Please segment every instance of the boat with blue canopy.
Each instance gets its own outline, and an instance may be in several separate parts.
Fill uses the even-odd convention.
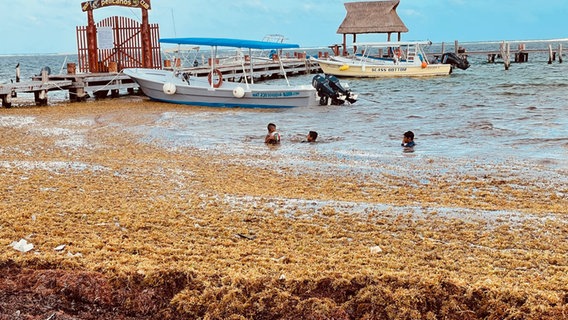
[[[180,69],[164,70],[137,68],[124,69],[124,73],[137,82],[144,94],[154,100],[173,103],[199,106],[220,107],[265,108],[286,108],[330,104],[337,104],[352,103],[356,101],[356,97],[350,90],[343,87],[338,80],[327,76],[317,75],[312,81],[312,85],[291,85],[280,62],[280,68],[287,84],[254,83],[252,59],[246,59],[242,49],[248,49],[250,54],[251,50],[256,49],[281,51],[283,49],[300,48],[297,44],[227,38],[163,38],[159,42],[178,45],[207,46],[211,49],[210,71],[207,77],[193,75]],[[236,48],[243,74],[250,75],[242,77],[244,82],[238,82],[224,81],[223,75],[217,67],[216,62],[219,49]]]

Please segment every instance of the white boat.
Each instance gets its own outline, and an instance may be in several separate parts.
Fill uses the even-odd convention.
[[[423,46],[431,45],[431,42],[425,42],[409,41],[407,42],[383,42],[355,43],[352,45],[363,53],[346,57],[333,56],[327,59],[312,59],[318,62],[321,68],[324,73],[341,77],[367,77],[372,78],[399,77],[441,76],[451,74],[454,63],[432,63],[428,60],[423,48]]]
[[[256,84],[252,75],[243,77],[244,83],[223,81],[222,73],[217,69],[215,63],[219,47],[239,48],[245,48],[249,50],[249,57],[251,49],[258,49],[281,50],[287,48],[299,48],[296,44],[224,38],[171,38],[159,40],[161,42],[181,45],[204,46],[211,46],[211,70],[208,77],[198,77],[182,70],[161,70],[136,68],[126,69],[122,71],[137,82],[144,94],[152,99],[165,102],[199,106],[223,107],[262,108],[284,108],[330,104],[354,103],[357,99],[349,90],[342,87],[335,79],[328,77],[316,76],[310,85],[290,85],[286,77],[286,84]],[[247,65],[253,71],[252,60],[245,61],[244,54],[241,63],[243,74],[248,74]],[[285,78],[286,74],[281,63],[281,69]]]

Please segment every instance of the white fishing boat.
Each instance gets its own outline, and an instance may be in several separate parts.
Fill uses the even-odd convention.
[[[450,74],[454,66],[461,67],[460,61],[453,61],[457,56],[444,55],[442,62],[432,63],[428,60],[426,53],[424,51],[423,46],[431,45],[431,42],[424,42],[410,41],[408,42],[384,42],[354,43],[353,45],[357,50],[361,50],[361,54],[355,54],[348,57],[334,56],[324,59],[311,58],[318,62],[322,70],[325,74],[334,75],[340,77],[367,77],[372,78],[399,77],[441,76]]]
[[[284,108],[330,104],[339,105],[345,103],[352,103],[356,101],[356,97],[347,89],[340,85],[337,79],[327,76],[315,76],[311,85],[290,85],[281,63],[281,71],[286,80],[286,84],[260,84],[254,83],[253,68],[253,59],[245,59],[240,49],[249,49],[249,56],[252,49],[273,50],[280,50],[288,48],[299,48],[297,44],[224,38],[171,38],[160,40],[160,42],[180,45],[203,46],[211,46],[211,65],[208,77],[199,77],[182,70],[162,70],[135,68],[122,70],[130,77],[137,82],[144,94],[152,99],[165,102],[199,106],[223,107],[262,108]],[[243,77],[244,83],[224,81],[222,73],[216,68],[216,58],[220,47],[238,48],[243,74],[251,74]]]

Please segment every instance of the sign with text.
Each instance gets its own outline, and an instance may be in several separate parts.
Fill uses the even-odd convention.
[[[99,49],[113,49],[114,47],[114,43],[113,28],[111,27],[99,27],[97,30],[98,45]]]
[[[150,0],[92,0],[81,3],[82,11],[87,11],[96,9],[108,6],[122,6],[134,8],[139,8],[143,9],[150,10],[151,8]]]

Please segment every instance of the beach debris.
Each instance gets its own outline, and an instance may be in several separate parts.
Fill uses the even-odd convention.
[[[284,255],[278,258],[270,258],[274,261],[279,262],[286,260],[288,258]]]
[[[28,243],[27,240],[26,240],[22,238],[17,242],[12,242],[10,246],[12,246],[14,249],[24,253],[28,252],[34,248],[34,246],[32,243]]]
[[[251,235],[247,235],[239,233],[237,233],[236,236],[242,238],[250,240],[254,240],[256,237],[257,236]]]
[[[59,252],[64,250],[66,246],[67,245],[64,244],[60,245],[54,248],[54,250]]]
[[[279,278],[279,280],[286,280],[286,278],[285,274],[281,274]]]
[[[371,249],[370,250],[371,254],[375,254],[380,253],[383,251],[381,247],[379,246],[373,246],[369,248]]]
[[[70,252],[69,253],[68,251],[67,256],[72,257],[82,257],[82,254],[79,252],[74,254]]]

